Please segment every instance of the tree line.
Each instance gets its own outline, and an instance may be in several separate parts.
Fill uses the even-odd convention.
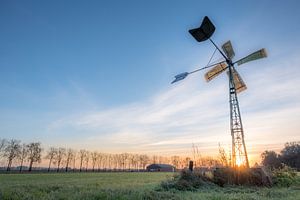
[[[218,157],[202,156],[197,147],[193,145],[191,157],[187,156],[178,156],[176,155],[167,157],[154,155],[150,156],[146,154],[123,153],[117,154],[104,153],[96,151],[89,151],[85,149],[76,150],[71,148],[55,147],[44,149],[40,142],[23,143],[19,140],[13,139],[8,140],[0,138],[0,159],[2,166],[0,164],[0,169],[8,171],[17,170],[21,172],[25,170],[30,172],[31,171],[38,168],[48,172],[53,171],[66,171],[64,172],[73,171],[104,171],[108,170],[125,171],[140,171],[145,170],[147,165],[160,163],[163,164],[171,164],[177,169],[182,169],[188,167],[189,161],[193,159],[195,167],[204,167],[231,166],[230,152],[228,156],[219,144],[219,153]],[[261,154],[262,160],[261,164],[271,168],[280,168],[284,164],[296,169],[300,170],[300,142],[290,142],[285,144],[285,146],[279,154],[274,151],[265,151]],[[38,166],[43,160],[43,167],[38,167]]]
[[[153,155],[151,156],[144,154],[124,153],[116,154],[104,153],[96,151],[89,151],[85,149],[76,150],[71,148],[55,147],[46,148],[45,150],[40,142],[23,143],[19,140],[13,139],[8,140],[0,138],[0,159],[5,163],[1,170],[11,171],[12,169],[21,171],[32,171],[35,165],[35,169],[43,160],[43,170],[48,172],[53,171],[66,171],[64,172],[73,171],[101,171],[105,170],[132,171],[138,171],[145,170],[147,165],[159,163],[174,165],[173,166],[178,169],[187,167],[191,157],[184,157],[175,155],[170,157]],[[199,153],[196,163],[200,166],[210,167],[220,163],[220,161],[212,157],[201,157]]]
[[[281,153],[277,153],[274,151],[265,151],[261,154],[262,160],[262,164],[272,169],[275,169],[280,168],[284,165],[297,169],[299,172],[300,168],[300,141],[296,142],[290,142],[286,143],[284,147],[280,152]]]

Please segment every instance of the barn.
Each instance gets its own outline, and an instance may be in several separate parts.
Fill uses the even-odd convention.
[[[171,165],[167,164],[151,164],[147,166],[146,169],[147,171],[154,172],[173,172],[175,171],[175,167]]]

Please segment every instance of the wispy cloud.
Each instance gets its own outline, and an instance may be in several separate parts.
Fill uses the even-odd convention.
[[[223,75],[208,85],[204,85],[204,81],[199,82],[199,77],[190,77],[180,84],[169,86],[148,100],[105,110],[93,110],[87,113],[69,116],[53,122],[49,127],[52,132],[64,134],[65,130],[72,130],[72,134],[82,135],[76,145],[82,147],[84,143],[89,145],[84,148],[99,149],[110,152],[123,151],[168,154],[190,154],[192,143],[199,145],[200,151],[205,154],[216,154],[219,141],[225,146],[230,148],[229,117],[228,92],[226,81],[227,77]],[[268,147],[276,150],[288,141],[300,139],[299,132],[300,126],[297,122],[300,118],[300,81],[298,77],[300,71],[292,66],[296,61],[289,61],[290,69],[285,71],[278,65],[267,67],[260,70],[252,70],[252,73],[244,74],[249,90],[239,95],[244,123],[247,146],[252,157],[257,157],[260,152]],[[243,70],[240,69],[243,76]]]

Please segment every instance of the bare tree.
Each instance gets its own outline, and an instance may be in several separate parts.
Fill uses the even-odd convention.
[[[92,165],[92,171],[94,172],[95,167],[98,157],[98,153],[99,152],[95,151],[91,153]]]
[[[118,163],[117,154],[112,154],[111,157],[111,164],[113,169],[116,170],[116,169],[118,165]]]
[[[50,171],[51,165],[57,154],[57,150],[58,152],[57,148],[53,147],[49,147],[51,148],[49,149],[45,158],[48,159],[49,159],[48,172]]]
[[[77,153],[78,152],[74,150],[73,155],[72,162],[71,160],[73,168],[73,173],[75,171],[76,165]]]
[[[140,168],[140,159],[138,154],[135,154],[135,168],[138,172]]]
[[[96,160],[97,164],[97,171],[100,171],[101,165],[104,159],[104,155],[102,153],[98,153],[97,156],[97,162]]]
[[[112,169],[112,165],[113,155],[111,154],[107,154],[106,158],[107,164],[106,162],[107,165],[107,167],[110,171]]]
[[[28,154],[28,149],[26,144],[24,142],[21,147],[19,158],[20,160],[20,167],[19,171],[22,172],[23,164],[23,163],[26,158]]]
[[[85,161],[86,169],[86,173],[88,171],[88,167],[90,156],[90,152],[88,151],[86,151]]]
[[[148,164],[150,160],[148,155],[144,154],[145,155],[140,155],[140,162],[142,166],[143,170],[146,169],[146,165]]]
[[[129,164],[130,162],[129,166],[132,166],[128,168],[130,169],[138,170],[138,168],[139,156],[136,154],[130,154],[129,159]]]
[[[128,154],[127,158],[128,168],[127,166],[128,170],[131,170],[132,164],[133,166],[134,158],[132,154]]]
[[[179,163],[180,157],[178,156],[172,156],[171,159],[172,164],[174,165],[177,170],[179,167]]]
[[[111,155],[108,153],[105,154],[105,158],[104,161],[105,159],[104,166],[105,164],[104,168],[106,169],[109,169],[110,167],[110,159]]]
[[[158,157],[155,155],[153,155],[152,158],[151,162],[154,164],[157,164]]]
[[[58,150],[55,158],[57,165],[57,172],[59,172],[60,167],[66,155],[66,149],[64,148],[60,148],[62,147],[58,148]]]
[[[129,154],[127,153],[123,153],[119,155],[121,156],[120,157],[123,171],[124,171],[126,167],[126,163],[129,156]]]
[[[67,173],[70,164],[73,159],[75,152],[73,149],[68,149],[66,155],[66,166],[65,170]]]
[[[86,154],[86,150],[82,149],[79,151],[80,166],[80,173],[82,170],[83,161],[85,160]]]
[[[105,169],[106,171],[107,161],[107,154],[102,154],[102,169]]]
[[[12,139],[8,141],[7,144],[4,149],[4,157],[6,157],[8,161],[7,167],[7,171],[10,171],[13,159],[17,157],[20,153],[21,146],[20,145],[20,141],[13,139]]]
[[[37,162],[40,163],[41,161],[41,155],[42,151],[41,144],[40,142],[32,142],[27,145],[28,153],[28,158],[27,156],[29,163],[29,170],[27,171],[32,171],[32,167],[33,163]]]
[[[114,155],[115,165],[116,170],[117,169],[121,169],[122,167],[121,155],[120,154],[116,154]]]

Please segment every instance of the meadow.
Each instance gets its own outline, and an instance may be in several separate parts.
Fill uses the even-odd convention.
[[[300,199],[300,186],[296,185],[289,187],[278,187],[268,188],[228,186],[223,188],[216,186],[212,186],[207,188],[203,188],[196,191],[179,191],[175,190],[165,191],[160,186],[161,181],[171,178],[174,173],[141,173],[134,172],[130,173],[53,173],[49,174],[45,173],[37,174],[0,174],[0,200],[26,199],[30,200],[51,199],[110,199],[114,200],[117,199],[166,199],[205,199],[222,200],[233,199],[240,200],[247,199],[252,200],[257,199],[261,200],[270,199],[284,199],[291,200]]]

